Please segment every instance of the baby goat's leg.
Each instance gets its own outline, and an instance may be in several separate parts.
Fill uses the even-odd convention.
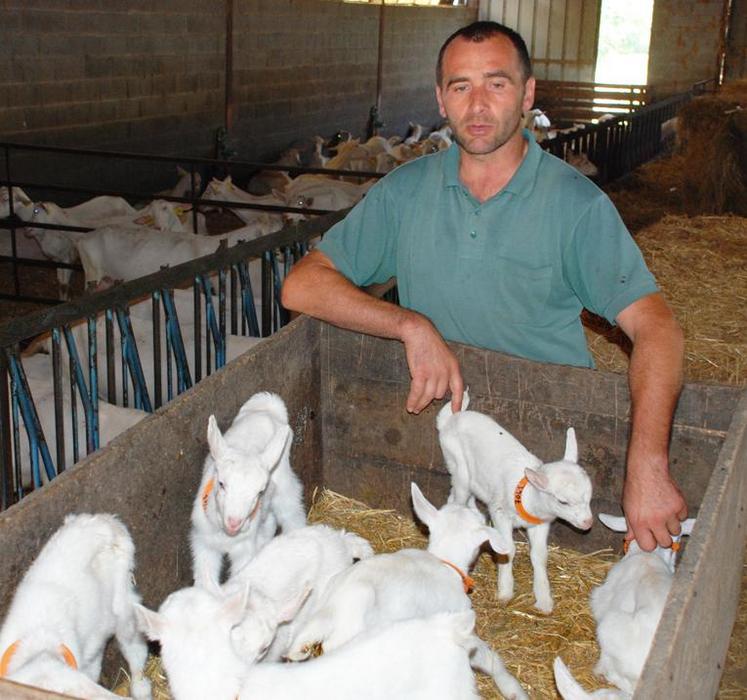
[[[485,642],[473,634],[473,645],[471,659],[471,667],[492,677],[498,689],[507,700],[529,700],[527,695],[518,681],[506,668],[502,660]]]
[[[129,667],[131,680],[130,685],[130,694],[133,700],[151,700],[151,685],[144,673],[148,655],[148,649],[145,641],[138,630],[133,608],[131,614],[118,620],[117,628],[115,634],[120,649]]]
[[[211,578],[214,582],[219,582],[224,553],[212,547],[199,536],[192,536],[191,542],[191,546],[193,561],[193,574],[195,585],[203,587],[209,587]]]
[[[553,609],[553,602],[547,570],[547,542],[549,531],[549,523],[528,527],[527,531],[530,547],[530,558],[533,568],[533,589],[535,597],[535,607],[542,612],[550,614]]]
[[[474,499],[469,489],[469,471],[458,438],[449,434],[441,433],[441,445],[447,468],[451,476],[451,489],[447,503],[461,505],[468,505],[470,500],[474,505]]]
[[[510,544],[510,548],[507,554],[508,558],[508,563],[498,563],[498,598],[502,601],[508,601],[514,596],[514,579],[512,569],[513,560],[515,555],[515,545],[513,541],[513,527],[509,518],[499,509],[490,506],[489,510],[493,524],[503,541]]]

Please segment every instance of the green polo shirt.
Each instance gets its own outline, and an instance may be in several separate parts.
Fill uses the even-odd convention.
[[[614,323],[619,312],[638,299],[659,290],[638,249],[611,201],[597,186],[565,162],[542,150],[528,131],[523,132],[529,146],[523,162],[503,190],[482,204],[476,200],[458,178],[459,152],[458,146],[405,163],[378,182],[341,222],[331,228],[318,247],[346,277],[359,286],[380,283],[396,276],[400,303],[427,316],[446,339],[544,362],[593,367],[579,315],[584,307]]]

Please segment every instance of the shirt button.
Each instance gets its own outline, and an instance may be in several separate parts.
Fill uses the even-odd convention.
[[[469,233],[471,234],[469,234],[472,239],[475,239],[477,236],[477,232],[474,230]]]

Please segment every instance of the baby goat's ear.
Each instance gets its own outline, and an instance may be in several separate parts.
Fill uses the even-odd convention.
[[[486,538],[489,543],[492,550],[498,554],[504,555],[508,555],[510,550],[510,545],[506,543],[498,531],[494,527],[485,526],[484,531],[485,529]]]
[[[216,462],[220,462],[221,458],[225,451],[226,445],[225,441],[216,421],[215,416],[211,414],[208,419],[207,438],[208,443],[211,456]]]
[[[598,516],[600,521],[608,528],[616,532],[627,532],[628,527],[625,518],[622,516],[615,516],[604,513],[599,513]]]
[[[541,491],[546,491],[549,485],[548,477],[544,474],[531,468],[527,467],[525,470],[525,475],[530,484]]]
[[[430,529],[432,523],[438,514],[438,510],[427,500],[415,482],[411,482],[411,492],[413,504],[413,508],[420,521]]]
[[[568,427],[566,435],[566,443],[564,457],[564,461],[576,463],[578,462],[578,448],[574,427]]]
[[[151,641],[159,641],[163,633],[166,623],[159,613],[151,610],[137,603],[134,607],[135,616],[138,629],[142,632],[145,637]]]

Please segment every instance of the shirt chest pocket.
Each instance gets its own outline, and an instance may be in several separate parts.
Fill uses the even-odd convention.
[[[484,313],[515,324],[541,326],[548,324],[549,305],[552,288],[552,265],[544,265],[531,261],[497,255],[488,257],[479,261],[473,258],[460,258],[459,265],[464,267],[461,277],[470,280],[469,286],[472,303],[478,304]]]

